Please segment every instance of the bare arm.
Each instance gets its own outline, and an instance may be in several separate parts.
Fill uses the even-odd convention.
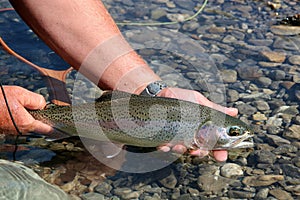
[[[97,74],[99,80],[98,85],[103,89],[117,89],[129,92],[140,93],[144,88],[149,83],[160,79],[146,64],[142,58],[134,52],[122,36],[118,28],[100,0],[96,0],[26,0],[10,0],[11,3],[22,18],[44,42],[77,70],[84,70],[84,75],[95,82],[97,82],[93,75]],[[99,59],[92,63],[85,61],[91,53]],[[110,56],[111,61],[104,64],[105,59]],[[124,47],[120,52],[116,52],[116,48]],[[142,81],[135,77],[143,77]],[[85,63],[84,69],[79,68]],[[110,52],[115,52],[116,55]]]

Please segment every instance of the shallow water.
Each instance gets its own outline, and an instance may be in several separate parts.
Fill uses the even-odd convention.
[[[255,126],[256,134],[255,140],[256,146],[253,150],[230,151],[230,157],[226,163],[217,163],[207,157],[202,159],[184,156],[174,163],[162,169],[142,174],[128,173],[121,171],[117,172],[104,166],[87,151],[80,141],[75,139],[56,142],[48,142],[38,139],[32,139],[29,143],[24,139],[20,141],[22,149],[16,153],[16,158],[28,163],[43,162],[40,158],[55,155],[49,162],[40,163],[43,167],[34,168],[48,181],[61,186],[64,190],[87,199],[95,198],[114,199],[254,199],[298,199],[300,194],[300,160],[299,156],[300,120],[299,112],[300,88],[300,27],[292,26],[278,26],[278,22],[288,16],[292,16],[299,13],[299,6],[297,1],[280,2],[269,5],[264,1],[224,0],[210,1],[203,12],[193,20],[173,25],[148,27],[142,26],[120,26],[121,30],[133,46],[153,68],[169,85],[198,90],[217,103],[238,108],[240,113],[238,117],[244,121]],[[158,1],[115,1],[105,0],[105,4],[116,21],[121,22],[126,20],[144,22],[177,20],[193,15],[203,2],[199,1],[166,0]],[[1,26],[0,35],[23,55],[37,64],[47,68],[59,67],[63,69],[68,66],[30,32],[13,11],[0,13]],[[42,94],[49,100],[46,84],[37,72],[0,49],[0,77],[2,83],[19,85]],[[82,87],[87,101],[93,99],[98,92],[91,88],[92,84],[76,78],[74,71],[68,76],[67,83],[68,91],[72,94],[74,83]],[[11,144],[2,155],[11,160],[14,139],[5,141]],[[145,167],[142,162],[130,160],[138,167]],[[6,1],[0,1],[2,7],[7,7]],[[72,95],[73,101],[83,97]]]

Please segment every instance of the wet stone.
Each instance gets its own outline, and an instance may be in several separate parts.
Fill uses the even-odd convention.
[[[99,186],[95,187],[95,191],[104,195],[108,195],[111,191],[112,190],[112,186],[109,184],[105,182],[103,182],[99,184],[97,185]]]
[[[259,150],[261,151],[256,151],[255,154],[254,154],[257,161],[258,162],[260,163],[271,164],[275,163],[276,159],[276,155],[269,151],[263,150]]]
[[[256,194],[252,192],[240,191],[231,190],[227,192],[229,193],[228,194],[230,198],[239,199],[250,199],[254,197],[255,195]]]
[[[290,126],[287,130],[284,131],[283,136],[284,137],[288,139],[294,139],[299,140],[300,138],[300,125],[294,125]]]
[[[291,142],[290,141],[283,138],[279,136],[275,135],[268,134],[267,136],[268,140],[268,144],[269,143],[272,145],[280,146],[283,145],[289,145]],[[279,128],[277,127],[275,126],[275,128]]]
[[[298,151],[298,148],[292,145],[286,144],[279,146],[274,150],[272,151],[273,153],[279,155],[277,154],[282,154],[293,153]]]
[[[262,76],[262,73],[258,66],[239,66],[237,69],[238,75],[243,79],[248,80],[252,80],[258,78]]]
[[[238,109],[240,114],[248,115],[249,116],[253,114],[257,111],[256,108],[251,106],[251,105],[243,103],[242,103],[238,105],[237,104],[237,109]]]
[[[276,199],[281,200],[291,200],[295,199],[291,196],[291,194],[281,189],[277,188],[271,190],[268,192],[276,198]]]
[[[177,180],[174,174],[172,172],[170,175],[164,178],[159,181],[164,187],[171,189],[175,188],[176,184],[177,184]]]
[[[245,185],[250,186],[258,187],[259,186],[266,186],[271,185],[276,182],[284,180],[284,176],[282,175],[262,175],[260,176],[248,176],[244,177],[243,181],[242,181]]]
[[[270,109],[269,105],[266,101],[258,100],[256,101],[254,101],[253,104],[258,110],[262,111],[269,110]]]
[[[234,177],[241,176],[243,175],[243,171],[241,167],[237,164],[233,163],[229,163],[225,164],[225,165],[221,167],[221,175],[225,177],[230,178]]]
[[[256,200],[264,200],[268,197],[269,189],[270,188],[263,188],[259,190],[256,194],[254,198]]]
[[[222,74],[222,78],[225,83],[232,83],[237,81],[237,72],[234,70],[224,70],[220,73]]]
[[[283,53],[278,52],[274,52],[262,51],[261,53],[263,57],[265,57],[267,60],[268,61],[281,63],[285,61],[286,57]]]
[[[97,193],[89,192],[91,193],[82,194],[81,196],[82,200],[103,200],[105,199],[104,195]]]
[[[231,179],[230,179],[215,175],[207,174],[205,175],[200,175],[198,179],[198,185],[200,189],[206,193],[212,193],[216,194],[221,192],[225,189],[228,188],[229,184],[233,183],[235,181]]]
[[[290,59],[288,59],[291,64],[296,65],[300,65],[300,55],[294,55],[290,57],[288,58]]]
[[[239,98],[239,93],[235,90],[231,90],[230,88],[227,92],[227,101],[232,102],[234,102],[238,100]]]
[[[268,87],[272,82],[272,80],[270,78],[266,77],[260,77],[256,80],[257,84],[258,84],[264,87]]]
[[[292,26],[285,26],[281,25],[271,26],[271,30],[274,34],[281,35],[296,35],[300,34],[300,27]]]
[[[272,70],[269,75],[270,78],[274,80],[284,80],[286,75],[286,73],[282,70]]]
[[[280,165],[280,166],[283,171],[283,175],[284,173],[285,175],[290,177],[299,179],[300,177],[300,169],[297,167],[293,165],[289,164],[284,164]]]

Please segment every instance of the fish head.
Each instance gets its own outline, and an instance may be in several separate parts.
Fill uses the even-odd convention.
[[[243,122],[236,119],[237,123],[225,123],[221,125],[220,124],[216,124],[211,121],[209,121],[200,126],[197,132],[195,133],[193,147],[198,149],[211,150],[241,148],[250,148],[254,147],[253,139],[254,133],[252,129],[247,125]]]

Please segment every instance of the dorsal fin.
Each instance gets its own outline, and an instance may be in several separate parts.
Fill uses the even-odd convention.
[[[113,99],[116,99],[129,98],[133,96],[139,96],[137,95],[121,91],[113,90],[114,91],[108,90],[106,91],[104,91],[102,95],[96,100],[96,102],[103,101],[109,101]]]

